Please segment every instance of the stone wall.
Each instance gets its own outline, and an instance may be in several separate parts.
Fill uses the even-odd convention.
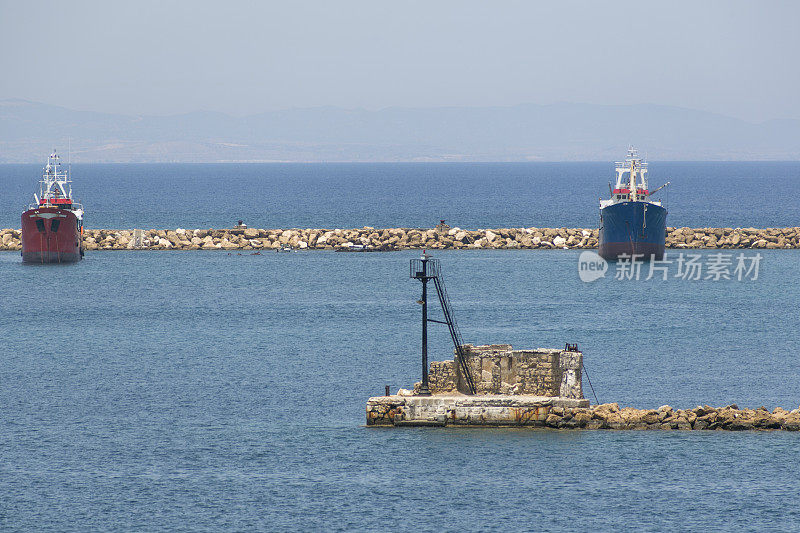
[[[456,366],[455,361],[434,361],[429,363],[429,389],[433,392],[456,391],[460,376],[460,372],[456,372]]]
[[[503,344],[476,346],[468,344],[462,346],[476,387],[476,394],[529,395],[583,399],[581,380],[582,353],[548,349],[524,350],[513,350],[511,345]],[[467,387],[462,377],[459,365],[454,361],[431,362],[429,366],[429,388],[432,393],[467,392]]]
[[[410,249],[590,249],[598,247],[598,230],[582,228],[512,228],[469,230],[440,226],[436,229],[391,228],[378,229],[367,226],[359,229],[274,229],[234,228],[230,229],[120,230],[100,229],[84,231],[84,248],[88,250],[116,250],[137,249],[160,250],[274,250],[282,248],[344,250],[361,249],[383,251]],[[769,249],[800,248],[800,228],[671,228],[667,229],[666,244],[667,248],[764,248]],[[21,250],[19,229],[2,229],[0,233],[0,250]],[[140,232],[140,238],[136,239],[136,232]]]

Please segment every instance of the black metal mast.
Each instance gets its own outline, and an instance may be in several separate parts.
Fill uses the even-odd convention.
[[[420,300],[422,307],[422,382],[419,395],[430,395],[429,386],[427,343],[427,282],[432,276],[429,275],[428,268],[429,257],[423,250],[423,254],[419,262],[421,266],[416,273],[412,272],[413,275],[422,282],[422,295]]]
[[[427,322],[434,322],[447,325],[455,348],[456,357],[462,377],[468,393],[475,394],[476,388],[462,346],[463,342],[453,313],[440,271],[439,260],[431,258],[424,250],[421,259],[412,259],[410,263],[411,277],[422,281],[422,297],[419,302],[422,306],[422,382],[419,394],[430,394],[428,376],[427,337]],[[427,281],[433,279],[440,302],[445,321],[436,320],[427,318]]]

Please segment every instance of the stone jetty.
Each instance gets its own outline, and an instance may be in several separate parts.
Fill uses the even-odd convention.
[[[378,229],[367,226],[355,229],[266,229],[246,228],[216,229],[132,230],[92,229],[84,231],[84,249],[89,250],[273,250],[289,248],[298,250],[387,251],[410,249],[586,249],[598,248],[598,230],[589,228],[506,228],[470,230],[440,225],[435,228],[390,228]],[[728,248],[789,249],[800,248],[800,227],[774,228],[680,228],[668,227],[665,246],[674,249],[724,249]],[[1,229],[0,234],[0,250],[21,250],[20,229]]]
[[[587,406],[576,406],[578,400],[532,396],[435,394],[431,396],[418,396],[402,390],[396,395],[369,398],[367,405],[367,426],[468,426],[535,427],[557,429],[618,430],[777,430],[800,431],[800,408],[788,411],[779,407],[771,411],[764,407],[753,409],[740,409],[736,404],[719,408],[700,406],[690,409],[675,409],[667,405],[654,409],[621,408],[615,403]]]
[[[620,408],[616,402],[593,405],[583,397],[582,381],[583,355],[575,346],[567,345],[564,350],[543,349],[515,350],[508,344],[476,346],[467,344],[460,347],[475,385],[476,394],[465,394],[465,383],[456,360],[430,362],[429,367],[429,394],[421,394],[419,382],[412,390],[400,389],[396,394],[369,398],[366,407],[366,425],[371,426],[467,426],[535,427],[556,429],[663,430],[800,430],[800,408],[788,411],[779,407],[771,411],[764,407],[753,409],[741,409],[735,404],[720,408],[698,406],[692,409],[675,409],[667,405],[654,409]]]

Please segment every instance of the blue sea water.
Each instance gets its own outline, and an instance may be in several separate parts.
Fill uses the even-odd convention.
[[[419,283],[408,278],[408,262],[417,252],[346,254],[319,251],[255,256],[210,252],[142,252],[87,252],[85,261],[72,265],[24,265],[16,252],[0,252],[0,531],[188,531],[253,530],[285,531],[694,530],[796,531],[800,513],[800,433],[646,432],[364,428],[366,398],[419,380]],[[578,280],[578,251],[510,250],[438,252],[464,340],[473,343],[510,342],[516,347],[557,347],[578,342],[598,401],[638,407],[692,407],[699,404],[797,408],[800,403],[800,295],[797,285],[800,250],[763,250],[758,280],[615,280],[613,265],[605,278],[586,284]],[[462,227],[593,226],[610,165],[577,164],[371,165],[75,165],[75,191],[87,207],[87,227],[222,227],[241,217],[254,227],[432,226],[440,217]],[[797,163],[668,163],[651,164],[651,174],[672,179],[671,226],[798,226]],[[0,227],[18,227],[19,212],[37,179],[38,167],[4,165]],[[431,359],[453,357],[445,328],[430,331]],[[705,262],[715,251],[699,251]]]
[[[432,227],[442,218],[451,225],[469,229],[507,227],[597,227],[599,216],[598,198],[608,196],[608,182],[614,179],[612,162],[588,163],[462,163],[302,164],[73,164],[74,195],[85,204],[87,228],[228,228],[241,218],[252,227],[275,228],[310,227],[320,228],[377,227]],[[671,185],[656,197],[666,200],[669,210],[668,225],[696,227],[780,227],[800,225],[800,162],[651,162],[649,176],[652,189],[670,180]],[[32,201],[41,171],[40,165],[0,165],[0,227],[19,227],[22,207]]]
[[[419,283],[408,278],[407,264],[416,252],[357,254],[306,252],[255,256],[199,251],[195,252],[88,252],[83,262],[68,266],[22,265],[17,253],[0,253],[2,338],[0,365],[0,528],[4,531],[208,531],[231,530],[307,531],[672,530],[796,530],[800,514],[800,433],[636,432],[438,429],[380,429],[363,427],[366,397],[413,384],[419,373]],[[800,250],[763,250],[758,280],[690,281],[679,278],[619,281],[609,275],[591,284],[578,280],[578,251],[440,251],[443,271],[465,341],[476,343],[509,342],[518,347],[558,347],[576,341],[585,354],[588,373],[600,401],[640,407],[691,407],[700,404],[796,408],[800,402],[800,324],[797,280]],[[452,349],[445,328],[430,330],[432,360],[451,358]]]

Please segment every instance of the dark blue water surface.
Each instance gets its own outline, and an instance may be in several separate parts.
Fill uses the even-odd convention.
[[[83,263],[67,266],[23,266],[17,252],[0,253],[0,529],[6,531],[50,530],[199,531],[238,530],[350,531],[613,530],[796,530],[800,514],[800,433],[638,432],[436,429],[377,429],[363,427],[366,397],[413,384],[419,373],[419,283],[407,278],[407,261],[417,253],[355,254],[308,252],[256,256],[209,252],[88,252]],[[579,343],[598,399],[639,407],[691,407],[700,404],[797,408],[800,403],[800,325],[797,281],[800,250],[765,250],[757,281],[618,281],[608,278],[587,285],[577,278],[578,251],[514,251],[454,251],[438,253],[465,341],[476,343],[509,342],[520,348]],[[430,331],[432,359],[447,359],[452,354],[445,328]],[[180,225],[176,219],[141,218],[134,208],[119,225]],[[341,226],[362,225],[348,207],[339,205]],[[490,215],[468,212],[475,225],[501,225]],[[280,219],[265,219],[258,225],[281,226]],[[278,188],[262,193],[273,202]],[[129,204],[143,205],[132,190]]]
[[[597,227],[599,196],[608,197],[608,182],[614,179],[613,163],[463,163],[305,164],[113,164],[73,165],[74,194],[85,206],[87,228],[228,228],[240,218],[252,227],[277,228],[308,227],[322,228],[375,227],[433,227],[440,218],[462,228],[533,227]],[[800,162],[651,162],[650,183],[652,189],[669,180],[673,184],[658,195],[669,207],[668,225],[698,227],[780,227],[800,225]],[[22,208],[32,200],[41,171],[40,165],[0,165],[0,227],[19,227]]]

